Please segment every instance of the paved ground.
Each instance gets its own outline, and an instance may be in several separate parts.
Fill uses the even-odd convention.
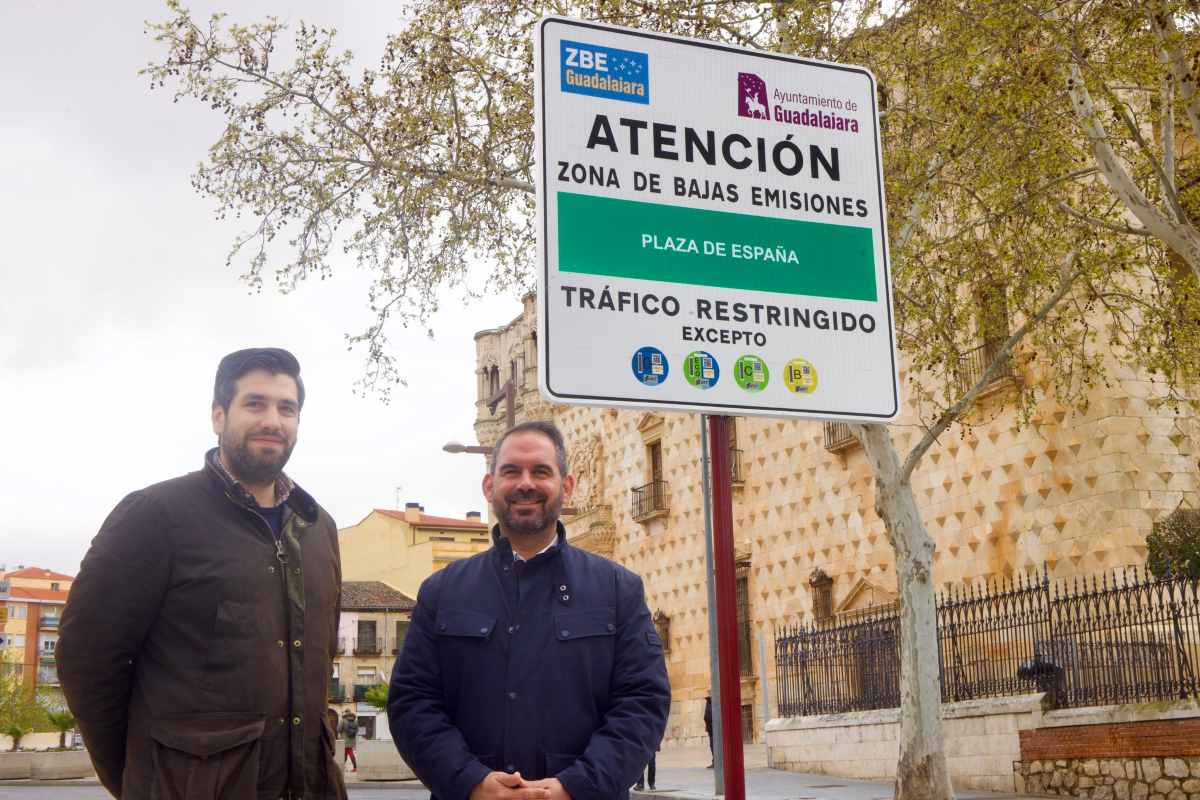
[[[869,782],[819,775],[807,775],[766,768],[765,746],[749,746],[745,753],[747,787],[746,796],[755,800],[892,800],[891,783]],[[711,799],[715,793],[713,770],[705,768],[710,758],[706,748],[674,748],[660,753],[657,760],[656,791],[635,793],[634,800],[688,800]],[[12,781],[0,783],[0,800],[108,800],[109,795],[93,781],[42,783]],[[374,783],[358,782],[355,775],[349,774],[350,797],[354,800],[428,800],[429,793],[416,782],[394,783]],[[958,795],[959,800],[1035,800],[1023,796],[964,791]]]

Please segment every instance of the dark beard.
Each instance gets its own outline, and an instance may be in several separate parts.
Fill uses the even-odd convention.
[[[284,449],[281,455],[273,459],[261,459],[251,454],[245,441],[237,445],[226,445],[222,442],[222,451],[235,478],[244,483],[253,484],[261,484],[272,483],[278,479],[290,457],[294,444],[284,444]]]
[[[514,493],[501,502],[494,502],[493,506],[502,529],[508,534],[529,536],[541,534],[558,519],[562,504],[562,493],[552,499],[545,498],[539,493]],[[512,513],[511,503],[515,500],[529,500],[540,499],[544,504],[544,512],[536,517],[517,519]]]

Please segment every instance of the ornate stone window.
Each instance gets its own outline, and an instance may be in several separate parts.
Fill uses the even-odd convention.
[[[827,621],[833,618],[832,586],[834,580],[818,567],[810,574],[809,583],[812,588],[813,612],[814,619],[819,622]]]

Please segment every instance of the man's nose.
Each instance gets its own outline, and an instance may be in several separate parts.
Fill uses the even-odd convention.
[[[277,408],[269,407],[261,418],[261,423],[264,428],[273,431],[278,431],[282,429],[282,417]]]

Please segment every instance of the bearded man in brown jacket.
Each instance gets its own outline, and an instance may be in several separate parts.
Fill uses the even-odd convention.
[[[207,453],[202,470],[131,493],[112,512],[93,541],[73,585],[63,617],[57,653],[61,684],[102,783],[115,797],[129,800],[340,800],[347,797],[340,772],[331,755],[333,737],[325,713],[339,610],[341,575],[335,524],[328,514],[282,472],[296,441],[304,390],[295,356],[279,348],[258,348],[234,352],[219,362],[211,418],[220,445]]]

